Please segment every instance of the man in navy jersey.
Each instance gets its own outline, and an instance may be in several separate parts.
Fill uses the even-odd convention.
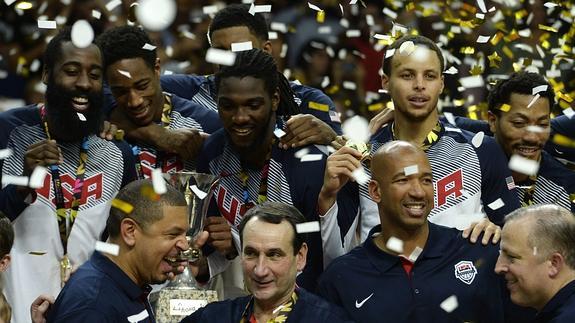
[[[384,144],[374,155],[372,161],[372,179],[369,184],[369,194],[377,204],[381,224],[373,228],[364,243],[347,254],[336,259],[328,267],[320,279],[318,291],[321,296],[345,309],[355,322],[377,322],[384,316],[386,321],[398,323],[405,322],[504,322],[508,303],[502,281],[493,271],[498,253],[496,245],[472,244],[463,238],[460,231],[430,223],[428,217],[434,205],[434,184],[431,166],[425,153],[412,144],[402,141],[394,141]]]
[[[127,133],[127,138],[138,161],[136,165],[140,178],[149,177],[152,169],[159,168],[165,173],[184,170],[189,171],[194,170],[195,155],[201,146],[204,138],[200,132],[212,133],[222,127],[215,111],[169,93],[163,92],[160,83],[160,61],[156,54],[156,48],[150,48],[152,42],[144,30],[134,26],[123,26],[110,29],[99,36],[96,42],[102,50],[106,64],[105,71],[111,95],[107,95],[108,103],[114,107],[109,120]],[[159,126],[154,128],[160,140],[154,144],[148,144],[139,140],[140,129],[153,124]],[[179,146],[185,146],[185,152],[182,157],[176,154],[184,148]]]
[[[278,144],[281,133],[275,129],[281,128],[282,119],[277,116],[286,116],[293,112],[283,110],[278,89],[279,77],[276,65],[271,55],[259,49],[238,52],[234,66],[222,66],[215,78],[217,92],[218,111],[224,128],[211,135],[205,142],[198,159],[197,171],[222,176],[219,184],[215,189],[213,204],[209,215],[219,214],[226,218],[233,226],[232,230],[235,240],[235,245],[239,246],[237,227],[247,209],[266,200],[286,203],[295,206],[305,217],[307,221],[317,220],[316,201],[321,185],[325,162],[325,156],[317,146],[307,146],[300,157],[295,148],[281,149]],[[317,277],[323,269],[321,239],[318,232],[309,235],[308,245],[309,249],[306,268],[298,277],[299,285],[313,292]],[[210,268],[210,275],[215,275],[218,271],[214,268]]]
[[[0,115],[0,149],[10,148],[14,154],[0,161],[3,187],[0,191],[0,208],[12,221],[15,233],[14,245],[11,253],[12,263],[5,276],[5,293],[13,308],[13,321],[24,322],[28,316],[28,306],[38,294],[57,295],[63,282],[67,280],[72,269],[86,261],[94,249],[95,242],[103,230],[112,199],[120,188],[135,178],[134,161],[129,147],[125,142],[107,141],[96,136],[101,123],[102,85],[103,66],[101,52],[94,43],[84,48],[77,48],[71,40],[70,29],[65,29],[51,40],[45,52],[43,78],[47,86],[45,104],[36,104],[21,108],[12,109]],[[47,176],[35,183],[33,179],[39,170],[38,166],[49,168]],[[14,176],[29,176],[30,180],[14,182]]]
[[[437,108],[438,99],[443,87],[443,57],[439,48],[430,39],[420,36],[405,36],[392,43],[390,50],[394,50],[394,55],[383,63],[382,87],[388,91],[395,105],[395,119],[393,123],[379,130],[371,139],[371,152],[376,151],[383,143],[393,140],[406,140],[420,147],[426,152],[433,169],[433,183],[435,187],[434,207],[429,215],[431,222],[461,229],[467,228],[471,223],[480,221],[484,224],[488,223],[486,216],[493,224],[502,225],[504,216],[520,206],[509,170],[504,167],[506,159],[501,149],[492,138],[474,138],[473,134],[457,128],[439,120]],[[361,155],[347,150],[341,150],[328,158],[328,168],[332,173],[326,174],[321,192],[318,199],[318,209],[324,223],[321,231],[335,233],[332,238],[322,233],[324,240],[332,240],[334,245],[342,245],[341,236],[344,247],[354,245],[345,242],[355,235],[355,226],[361,226],[360,240],[364,240],[372,227],[378,224],[379,220],[375,203],[370,199],[367,186],[348,181],[353,171],[359,167]]]
[[[569,211],[554,205],[536,205],[516,210],[506,217],[506,224],[502,231],[501,250],[495,269],[496,272],[505,278],[511,299],[516,304],[534,308],[538,311],[535,322],[544,322],[565,323],[575,321],[575,217]]]

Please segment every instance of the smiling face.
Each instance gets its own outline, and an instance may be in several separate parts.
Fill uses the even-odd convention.
[[[512,93],[509,99],[510,110],[507,112],[489,113],[489,122],[491,130],[495,135],[497,141],[503,149],[508,157],[515,154],[533,160],[540,160],[541,152],[550,134],[550,104],[547,98],[541,97],[534,102],[530,108],[527,108],[534,96],[524,94]]]
[[[139,126],[144,126],[156,121],[160,120],[163,104],[163,97],[160,85],[160,66],[157,60],[153,69],[146,64],[143,58],[130,58],[117,61],[107,67],[107,73],[108,83],[118,105],[131,120],[135,124]]]
[[[398,48],[392,57],[390,75],[382,75],[382,87],[388,91],[394,103],[396,113],[408,120],[415,122],[422,122],[431,118],[437,118],[437,103],[444,86],[440,62],[437,54],[423,45],[417,45],[416,49],[408,55],[405,53],[400,53]]]
[[[275,119],[275,112],[277,108],[279,100],[279,95],[277,90],[271,97],[265,89],[264,81],[251,76],[247,76],[242,78],[236,77],[226,77],[221,79],[219,86],[218,95],[217,99],[219,116],[225,130],[230,139],[233,146],[239,153],[248,152],[258,148],[265,140],[271,136]]]
[[[511,300],[517,305],[531,307],[541,310],[550,298],[546,292],[548,288],[548,274],[550,266],[549,261],[541,258],[537,253],[537,249],[530,246],[528,239],[530,233],[533,220],[529,219],[519,219],[508,222],[503,228],[501,237],[500,254],[496,264],[495,271],[498,274],[503,275],[507,283],[507,287],[510,293]]]
[[[305,243],[295,255],[293,250],[294,228],[285,220],[277,224],[264,222],[255,217],[247,222],[243,230],[242,261],[244,280],[248,289],[254,296],[257,303],[266,308],[278,306],[289,298],[294,289],[297,271],[303,270],[306,262],[307,250]]]

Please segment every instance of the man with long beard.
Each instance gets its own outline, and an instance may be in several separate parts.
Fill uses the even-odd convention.
[[[12,251],[12,265],[6,274],[5,293],[14,310],[13,321],[22,322],[28,318],[28,306],[38,294],[57,295],[73,269],[86,261],[94,249],[95,242],[104,229],[107,214],[114,196],[121,187],[135,178],[133,157],[127,144],[103,140],[96,135],[101,124],[102,84],[102,58],[99,48],[93,44],[80,49],[72,43],[69,29],[65,29],[50,41],[45,51],[43,79],[47,86],[46,103],[14,109],[0,114],[0,149],[11,149],[11,155],[0,161],[2,188],[0,192],[0,208],[12,221],[16,237]],[[42,173],[46,174],[42,181]]]

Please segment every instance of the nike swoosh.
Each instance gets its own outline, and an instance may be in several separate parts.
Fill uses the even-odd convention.
[[[355,305],[357,309],[361,308],[365,302],[369,300],[374,294],[375,293],[371,293],[368,297],[363,300],[364,301],[358,302],[356,299]]]

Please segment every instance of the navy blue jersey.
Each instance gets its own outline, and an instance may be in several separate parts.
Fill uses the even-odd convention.
[[[300,288],[298,291],[298,299],[285,322],[290,323],[329,323],[350,322],[342,309]],[[246,296],[231,300],[227,300],[211,303],[199,309],[195,312],[181,321],[183,323],[202,323],[206,322],[215,323],[221,323],[240,322],[244,311],[250,302],[251,296]]]
[[[537,315],[535,319],[534,323],[570,323],[575,322],[575,281],[571,281],[571,282],[558,291]]]
[[[329,301],[342,307],[355,322],[392,322],[396,323],[439,322],[504,322],[508,301],[503,279],[493,272],[498,255],[498,247],[493,245],[472,244],[462,237],[460,231],[429,223],[429,235],[423,251],[414,263],[409,276],[404,269],[401,258],[384,252],[376,246],[373,235],[381,231],[380,225],[374,228],[365,242],[347,254],[338,258],[331,263],[320,278],[318,293]],[[441,308],[440,304],[451,296],[456,296],[458,305],[450,314]]]
[[[274,145],[272,149],[268,175],[267,190],[267,200],[289,204],[295,206],[305,217],[307,221],[317,221],[317,197],[322,185],[326,158],[316,146],[308,146],[309,154],[322,154],[322,159],[318,161],[302,162],[294,156],[295,149],[283,150]],[[244,206],[243,185],[240,175],[242,171],[239,156],[230,145],[225,130],[221,129],[213,134],[206,140],[198,158],[197,171],[222,176],[219,184],[215,189],[214,202],[217,206],[210,209],[209,216],[220,214],[226,218],[232,225],[232,232],[235,236],[237,246],[240,246],[237,228],[242,219]],[[317,278],[323,269],[321,234],[317,232],[309,234],[307,243],[309,248],[306,268],[298,277],[298,285],[314,292]],[[262,168],[252,169],[245,169],[249,177],[247,183],[250,202],[257,203],[262,173]]]
[[[222,128],[218,113],[203,106],[194,103],[189,100],[181,98],[175,95],[167,94],[171,96],[172,108],[170,115],[170,122],[168,128],[172,130],[185,128],[194,129],[210,134]],[[195,160],[188,160],[184,161],[176,154],[172,153],[160,152],[161,158],[162,173],[169,173],[181,171],[191,171],[195,170]],[[151,176],[151,170],[158,167],[159,164],[157,159],[158,153],[157,149],[150,145],[139,145],[140,151],[133,151],[138,154],[141,162],[143,174],[147,177]]]
[[[51,174],[45,177],[42,187],[36,189],[36,199],[27,203],[18,196],[14,185],[4,186],[0,192],[0,207],[12,220],[15,233],[14,245],[11,252],[12,262],[5,276],[4,290],[9,302],[13,305],[14,320],[18,322],[29,320],[29,304],[41,293],[56,295],[60,289],[59,259],[64,255],[59,233]],[[112,200],[122,186],[135,179],[134,160],[127,142],[108,141],[92,135],[88,139],[89,149],[85,170],[83,190],[77,217],[68,238],[68,255],[73,264],[80,264],[87,260],[94,249],[94,244],[104,229]],[[29,146],[47,138],[40,116],[39,108],[35,105],[13,109],[0,114],[0,149],[11,148],[14,155],[0,161],[1,176],[12,175],[17,176],[22,174],[24,165],[24,155]],[[81,142],[79,137],[78,142],[57,142],[65,161],[58,167],[66,206],[70,207],[79,159]]]
[[[169,92],[190,100],[196,103],[217,111],[217,103],[215,100],[215,81],[213,75],[206,76],[192,75],[165,75],[161,77],[162,87]],[[294,99],[300,108],[300,112],[304,114],[310,114],[315,116],[330,126],[338,135],[341,134],[341,125],[336,113],[335,105],[331,99],[320,90],[293,82],[289,83],[295,95]]]
[[[95,251],[88,261],[81,266],[71,277],[48,312],[47,322],[68,322],[72,323],[89,322],[99,323],[104,322],[143,322],[154,323],[155,319],[146,295],[151,291],[151,286],[140,287],[112,261],[100,253]]]

